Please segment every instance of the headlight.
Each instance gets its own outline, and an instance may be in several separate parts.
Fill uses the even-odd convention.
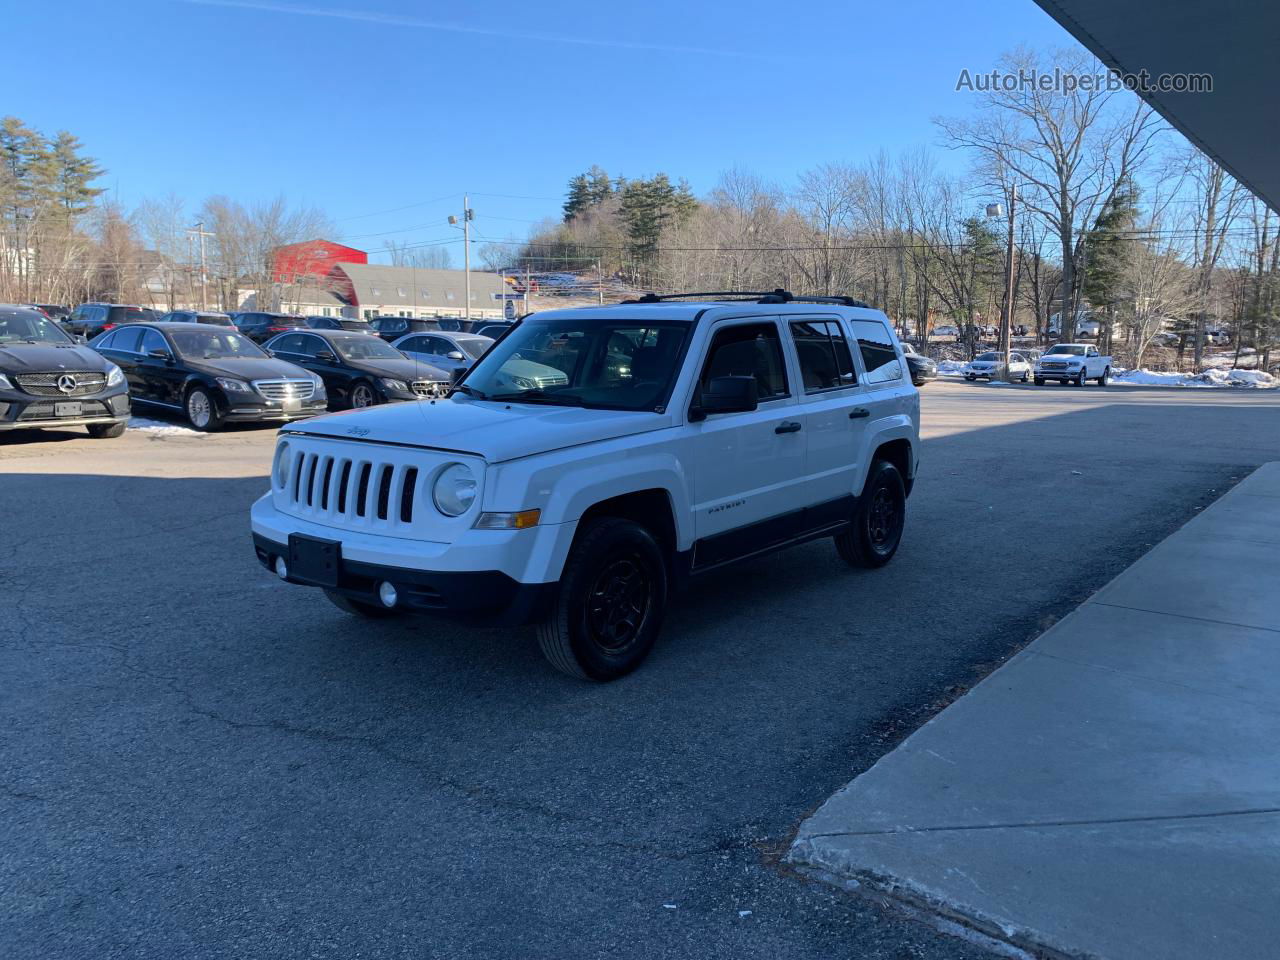
[[[245,382],[237,379],[220,377],[215,380],[225,391],[235,393],[247,393],[251,392],[251,387]]]
[[[439,474],[433,489],[433,500],[438,510],[447,516],[456,517],[466,512],[474,502],[476,494],[476,479],[470,468],[463,464],[455,463],[446,468]]]
[[[125,379],[121,368],[114,364],[110,364],[107,379],[107,386],[112,387],[120,385],[124,383]]]
[[[326,391],[323,381],[318,377],[313,380],[314,389],[313,392],[312,399],[324,399],[326,396]]]
[[[9,380],[4,374],[0,374],[0,389],[12,390],[13,386]]]
[[[289,468],[291,461],[291,450],[288,442],[284,441],[277,445],[273,474],[277,486],[283,488],[287,483]]]
[[[399,392],[408,392],[408,386],[404,381],[391,378],[381,378],[380,382],[388,390]]]

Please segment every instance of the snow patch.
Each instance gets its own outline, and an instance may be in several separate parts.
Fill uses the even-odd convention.
[[[1280,387],[1280,379],[1260,370],[1209,368],[1198,374],[1188,374],[1168,372],[1156,372],[1143,369],[1113,371],[1112,382],[1118,385],[1167,386],[1199,388],[1230,387],[1272,389]]]
[[[135,416],[129,420],[128,429],[133,430],[143,431],[156,436],[204,436],[200,432],[179,424]]]

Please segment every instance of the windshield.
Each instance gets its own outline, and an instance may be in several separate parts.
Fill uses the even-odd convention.
[[[996,361],[1000,359],[999,355],[993,352],[990,352],[979,355],[976,359],[977,361],[990,362]]]
[[[210,329],[206,330],[182,330],[170,332],[170,337],[179,354],[190,359],[217,359],[231,357],[252,357],[259,358],[267,356],[257,345],[233,330]]]
[[[1086,351],[1086,347],[1079,345],[1058,344],[1054,346],[1047,351],[1047,355],[1065,355],[1084,356]]]
[[[8,315],[0,315],[0,343],[30,341],[63,344],[74,342],[50,320],[33,312]]]
[[[678,370],[680,356],[691,326],[685,322],[663,321],[607,320],[587,315],[539,321],[531,318],[517,327],[468,373],[462,391],[480,399],[628,410],[656,409],[664,406]]]
[[[457,338],[455,342],[462,352],[473,359],[477,359],[482,356],[492,342],[492,339],[487,337],[470,337],[466,338]]]
[[[342,319],[338,321],[340,328],[348,331],[359,332],[372,332],[372,328],[368,322],[356,319],[350,320],[346,319]]]
[[[212,313],[203,313],[196,316],[197,322],[213,325],[226,326],[233,326],[232,320],[228,315]]]
[[[127,307],[111,307],[108,312],[108,322],[117,325],[140,322],[150,322],[158,319],[158,313],[150,308]]]
[[[358,337],[335,337],[331,343],[344,360],[405,359],[405,355],[379,338],[371,336],[360,336]]]

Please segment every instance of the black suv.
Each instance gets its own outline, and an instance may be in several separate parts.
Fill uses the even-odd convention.
[[[342,330],[377,335],[375,331],[367,321],[353,318],[316,315],[306,315],[303,319],[306,326],[311,329],[326,330]]]
[[[307,326],[303,316],[279,313],[248,311],[234,314],[233,318],[237,327],[250,339],[260,344],[282,332]]]
[[[124,433],[130,414],[128,386],[120,368],[87,347],[78,345],[55,323],[32,309],[0,304],[0,431],[34,428],[85,426],[94,438],[118,437]]]
[[[80,305],[67,317],[61,321],[63,329],[72,334],[91,339],[104,332],[126,323],[155,321],[159,316],[156,310],[132,305],[91,302]]]

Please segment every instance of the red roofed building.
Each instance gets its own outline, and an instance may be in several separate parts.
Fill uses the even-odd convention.
[[[368,264],[368,254],[364,251],[322,239],[317,239],[279,247],[275,250],[273,268],[275,282],[292,283],[304,282],[308,279],[318,280],[328,277],[334,265],[339,263]]]

